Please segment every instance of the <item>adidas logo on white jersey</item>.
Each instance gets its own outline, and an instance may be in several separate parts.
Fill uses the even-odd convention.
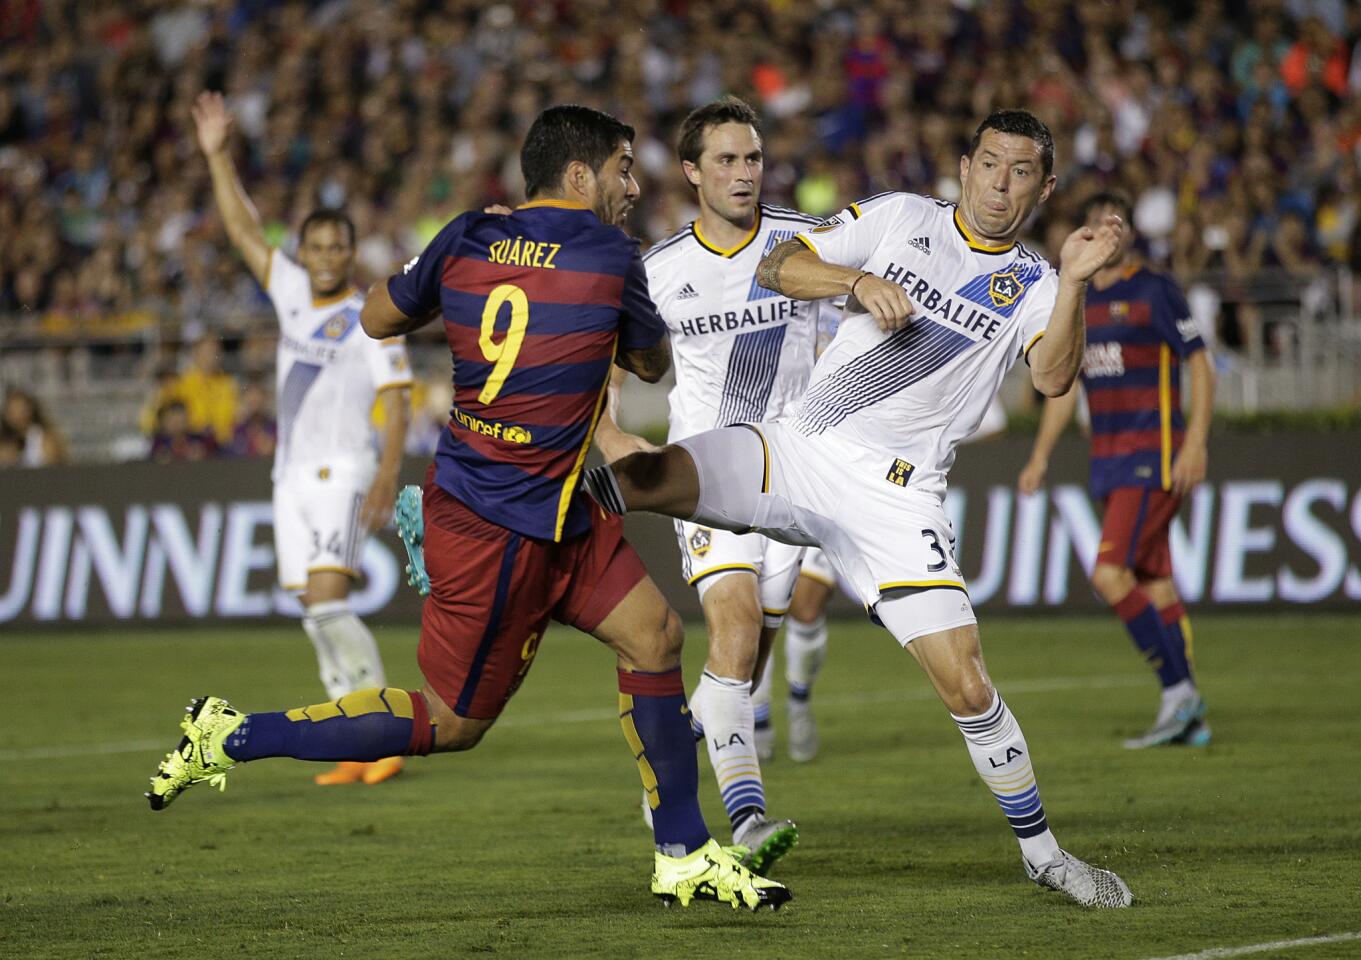
[[[928,236],[922,236],[909,241],[909,245],[915,247],[927,255],[931,255],[930,240]]]
[[[677,300],[687,300],[697,298],[699,295],[690,283],[686,283],[679,292],[676,297]]]

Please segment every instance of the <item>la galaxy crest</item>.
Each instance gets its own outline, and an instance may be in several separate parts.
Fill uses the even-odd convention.
[[[348,331],[350,323],[344,312],[338,312],[326,321],[323,327],[323,334],[325,338],[333,340],[342,339]]]
[[[712,532],[709,528],[699,527],[694,532],[689,539],[689,545],[692,553],[698,557],[704,557],[710,550],[712,543]]]
[[[989,295],[995,306],[1000,307],[1009,307],[1015,304],[1025,292],[1025,285],[1013,270],[1008,270],[992,274],[989,283]]]

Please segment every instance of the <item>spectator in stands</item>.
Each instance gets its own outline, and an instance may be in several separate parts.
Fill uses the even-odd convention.
[[[217,445],[211,432],[197,432],[191,429],[187,407],[182,401],[172,400],[158,410],[149,458],[155,462],[196,461],[211,458],[217,454]]]
[[[433,230],[462,209],[523,194],[513,148],[531,118],[552,99],[571,99],[614,110],[638,128],[638,166],[650,183],[630,221],[646,244],[670,235],[694,214],[665,144],[655,133],[725,89],[763,104],[771,162],[763,194],[773,203],[831,211],[858,197],[900,188],[950,199],[973,118],[1001,106],[1036,103],[1049,121],[1070,177],[1030,230],[1036,240],[1074,216],[1073,199],[1099,189],[1123,189],[1162,222],[1140,225],[1152,265],[1180,272],[1231,266],[1242,283],[1225,308],[1250,318],[1253,286],[1276,222],[1288,208],[1304,216],[1304,249],[1325,251],[1327,263],[1345,264],[1358,255],[1352,235],[1361,151],[1361,5],[1340,0],[1208,0],[1193,4],[921,1],[910,17],[890,15],[893,5],[825,2],[747,5],[715,0],[613,6],[610,17],[584,16],[580,4],[401,3],[376,17],[361,4],[306,3],[168,4],[47,0],[18,5],[24,16],[0,18],[0,311],[46,325],[54,342],[159,322],[173,341],[186,321],[241,333],[244,343],[275,324],[257,287],[233,266],[202,166],[181,162],[191,147],[190,96],[207,85],[224,88],[243,131],[238,165],[272,243],[282,243],[307,209],[344,203],[362,220],[361,262],[372,277],[386,275],[418,253]],[[210,418],[219,443],[228,444],[233,417],[202,412],[198,399],[185,398],[195,424]],[[145,313],[111,326],[100,317],[131,306]],[[1196,252],[1198,239],[1215,230],[1226,245]],[[1250,331],[1228,344],[1260,342]]]
[[[186,408],[189,430],[200,433],[211,433],[218,446],[230,446],[237,415],[238,389],[236,379],[222,369],[219,341],[215,336],[205,334],[192,345],[189,366],[176,382],[172,393]]]
[[[268,396],[257,377],[248,381],[241,394],[241,413],[234,430],[230,450],[232,455],[240,457],[269,457],[274,455],[277,436],[277,424],[272,412]]]
[[[19,467],[23,466],[23,439],[5,426],[0,425],[0,469]]]
[[[67,461],[66,442],[61,432],[48,416],[42,406],[31,393],[19,388],[10,388],[5,395],[3,407],[0,411],[0,427],[20,442],[22,465],[32,467],[62,464]]]

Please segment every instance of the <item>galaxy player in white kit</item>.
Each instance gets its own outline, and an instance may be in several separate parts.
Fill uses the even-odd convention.
[[[365,335],[358,318],[365,297],[352,283],[355,241],[353,224],[338,211],[317,210],[304,221],[299,236],[299,264],[267,244],[256,213],[241,184],[227,146],[231,117],[220,94],[202,93],[192,107],[199,142],[209,164],[215,200],[231,241],[272,301],[280,324],[276,382],[277,444],[272,476],[274,531],[279,585],[299,596],[304,608],[303,626],[316,651],[323,683],[331,700],[360,689],[385,685],[383,666],[372,634],[350,607],[349,596],[369,534],[390,519],[408,419],[411,372],[405,347],[400,338],[379,342]],[[368,763],[346,762],[315,777],[317,784],[380,783],[403,769],[400,756]],[[371,413],[377,395],[383,396],[384,431],[381,460],[374,455]]]
[[[795,300],[763,287],[755,279],[762,255],[817,223],[817,218],[760,202],[763,157],[758,115],[746,102],[728,96],[693,111],[682,123],[676,147],[684,175],[696,192],[700,218],[652,248],[644,257],[650,294],[669,329],[676,383],[669,396],[671,442],[735,423],[768,419],[792,409],[805,390],[815,361],[821,303]],[[749,847],[748,865],[762,873],[798,841],[794,822],[767,818],[756,725],[769,717],[769,670],[764,670],[763,696],[753,703],[753,675],[760,670],[790,602],[804,549],[755,534],[738,534],[705,523],[675,521],[685,578],[699,593],[709,637],[707,666],[689,702],[697,731],[702,730],[736,844]],[[595,439],[607,462],[650,447],[643,439],[620,431],[614,418],[623,372],[618,370]]]
[[[977,428],[1009,367],[1024,357],[1034,386],[1048,397],[1064,394],[1075,380],[1085,349],[1083,310],[1087,283],[1118,246],[1124,226],[1116,215],[1068,235],[1060,254],[1062,274],[1015,240],[1032,212],[1053,191],[1053,138],[1044,123],[1025,111],[1000,111],[983,120],[960,164],[960,204],[900,193],[873,198],[775,248],[760,264],[760,283],[799,300],[848,295],[846,312],[832,346],[821,356],[802,404],[791,416],[714,430],[590,471],[587,487],[608,510],[645,509],[725,529],[756,530],[794,544],[820,544],[867,609],[916,658],[959,727],[977,773],[994,795],[1016,836],[1028,877],[1089,907],[1127,907],[1133,898],[1121,878],[1062,851],[1048,824],[1029,750],[1017,720],[993,686],[982,656],[977,622],[952,548],[953,534],[941,504],[956,446]]]

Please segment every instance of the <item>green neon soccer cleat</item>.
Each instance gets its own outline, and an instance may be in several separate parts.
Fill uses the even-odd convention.
[[[774,911],[793,897],[786,886],[758,875],[742,865],[714,840],[710,839],[703,847],[683,857],[669,857],[658,852],[655,856],[655,869],[651,881],[651,892],[667,907],[676,902],[688,907],[692,900],[707,900],[730,904],[734,910],[744,906],[753,912],[766,905]]]
[[[150,790],[145,794],[153,811],[164,809],[183,791],[194,784],[206,781],[224,791],[226,774],[236,763],[224,752],[223,745],[228,736],[238,728],[246,715],[234,709],[223,699],[209,696],[193,699],[187,709],[187,714],[181,725],[184,735],[177,747],[159,764],[156,774],[151,777]]]
[[[431,585],[425,566],[423,552],[424,529],[422,491],[418,485],[407,485],[402,488],[397,497],[395,509],[395,521],[399,537],[405,549],[408,560],[405,570],[408,585],[417,589],[419,595],[423,597],[430,593]]]

